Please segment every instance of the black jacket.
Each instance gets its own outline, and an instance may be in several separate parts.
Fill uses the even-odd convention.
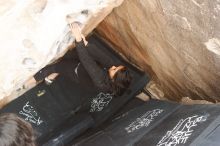
[[[92,82],[94,86],[95,86],[99,89],[104,92],[111,92],[111,81],[108,74],[108,69],[113,65],[117,65],[114,60],[103,53],[97,46],[92,44],[88,44],[86,47],[83,42],[84,41],[80,41],[82,42],[76,43],[76,49],[79,59],[80,63],[78,75],[79,79],[79,82],[85,86],[88,86],[88,78],[90,78],[90,82]]]
[[[76,42],[76,47],[73,51],[69,52],[64,56],[62,60],[54,64],[50,65],[47,66],[38,72],[34,77],[37,81],[43,80],[44,78],[53,73],[59,73],[61,77],[62,76],[65,76],[70,79],[81,84],[81,85],[87,89],[95,90],[94,89],[95,86],[98,90],[105,92],[111,92],[111,81],[108,74],[108,69],[113,65],[118,65],[118,63],[114,60],[104,53],[102,51],[99,47],[98,49],[97,46],[92,44],[88,44],[86,47],[83,42],[83,41],[79,42]],[[68,56],[69,54],[69,57],[65,57]]]

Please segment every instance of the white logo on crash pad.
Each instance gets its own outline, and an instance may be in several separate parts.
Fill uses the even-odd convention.
[[[154,119],[156,117],[165,110],[159,109],[155,109],[151,111],[149,111],[147,112],[140,117],[138,118],[128,126],[124,129],[128,132],[126,133],[130,133],[143,127],[148,127],[148,126]]]
[[[203,116],[196,115],[189,117],[185,119],[181,119],[177,124],[172,130],[167,132],[165,136],[161,139],[157,145],[158,146],[176,146],[178,144],[185,144],[194,130],[192,128],[197,126],[197,124],[202,122],[206,121],[208,116]]]
[[[102,111],[111,101],[112,99],[112,94],[106,93],[102,93],[102,92],[100,93],[92,100],[91,105],[90,112]]]
[[[37,112],[34,110],[33,106],[30,105],[28,101],[23,107],[21,111],[19,111],[19,114],[25,116],[25,120],[34,124],[39,125],[42,123],[43,123],[43,122],[40,117],[39,117]]]

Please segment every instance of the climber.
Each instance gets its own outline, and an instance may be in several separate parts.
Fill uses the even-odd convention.
[[[0,115],[0,145],[3,146],[35,146],[35,139],[33,129],[31,125],[16,115],[11,113],[7,113]]]
[[[70,59],[64,59],[54,64],[47,66],[34,75],[34,78],[30,79],[27,84],[39,82],[45,78],[45,81],[50,82],[59,74],[67,76],[74,81],[80,82],[84,79],[85,81],[85,76],[89,77],[92,81],[94,85],[104,92],[112,93],[115,95],[122,95],[129,86],[132,79],[128,69],[124,66],[116,63],[110,58],[102,52],[98,51],[96,46],[87,42],[81,31],[80,25],[76,22],[70,24],[71,31],[75,39],[75,43],[76,47],[74,57]]]

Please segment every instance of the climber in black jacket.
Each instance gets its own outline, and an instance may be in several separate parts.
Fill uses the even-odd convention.
[[[122,95],[129,86],[132,78],[128,70],[125,66],[119,64],[114,61],[109,57],[102,52],[98,51],[97,46],[92,44],[88,44],[81,32],[80,26],[76,23],[71,23],[71,30],[76,40],[75,42],[76,46],[76,50],[73,54],[71,59],[64,59],[54,64],[47,66],[35,74],[34,78],[30,81],[38,82],[44,79],[49,82],[48,76],[53,78],[58,74],[66,76],[74,81],[86,85],[82,82],[86,79],[90,79],[95,86],[99,89],[104,92],[112,93],[118,96]]]

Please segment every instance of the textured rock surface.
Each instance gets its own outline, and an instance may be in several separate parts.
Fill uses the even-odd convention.
[[[146,71],[149,71],[153,76],[157,84],[163,91],[166,97],[170,99],[179,100],[183,97],[189,96],[193,99],[220,100],[220,0],[190,0],[186,1],[166,0],[127,0],[105,19],[97,29],[100,34],[115,45],[120,51]]]
[[[121,4],[123,0],[82,0],[27,0],[0,0],[0,40],[1,44],[0,57],[0,99],[10,94],[19,87],[31,76],[51,61],[61,56],[67,50],[67,46],[69,46],[73,40],[70,34],[69,29],[65,20],[67,14],[71,14],[74,20],[82,22],[84,28],[83,30],[86,35],[93,30],[101,20],[110,13],[113,8]],[[87,17],[81,17],[81,10],[88,10],[88,14]],[[8,103],[11,99],[5,99]],[[1,99],[0,103],[3,102]]]

